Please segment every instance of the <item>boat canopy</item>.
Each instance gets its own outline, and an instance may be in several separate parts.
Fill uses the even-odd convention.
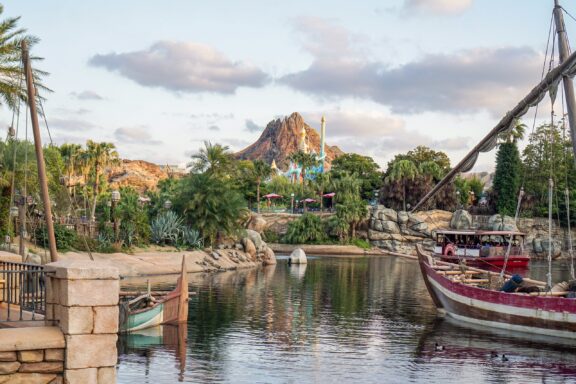
[[[518,231],[498,231],[476,230],[452,230],[448,229],[446,230],[436,230],[436,234],[462,235],[473,236],[484,236],[488,235],[493,236],[491,235],[508,236],[512,235],[523,236],[526,234]]]

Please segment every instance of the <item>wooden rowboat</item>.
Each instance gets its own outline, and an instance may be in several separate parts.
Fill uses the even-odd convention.
[[[458,320],[478,325],[565,338],[576,338],[576,299],[551,294],[544,292],[540,294],[515,293],[508,293],[493,289],[486,284],[486,280],[490,281],[498,278],[498,274],[490,271],[484,271],[480,274],[472,275],[462,273],[461,277],[457,274],[449,274],[448,271],[465,269],[480,271],[474,268],[454,265],[447,270],[447,263],[436,260],[422,250],[421,245],[416,245],[421,272],[426,286],[439,312]],[[546,283],[529,280],[533,285],[542,286]]]
[[[124,300],[120,305],[120,332],[129,332],[143,329],[163,324],[175,324],[186,322],[188,317],[188,301],[189,295],[185,257],[183,257],[181,273],[174,290],[157,299],[150,292],[139,296],[131,300]]]

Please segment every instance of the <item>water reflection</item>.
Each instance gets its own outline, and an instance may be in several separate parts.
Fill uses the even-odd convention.
[[[567,381],[573,373],[570,366],[576,366],[571,344],[565,345],[549,339],[543,340],[507,332],[484,332],[439,319],[420,276],[417,264],[409,259],[375,258],[333,258],[311,259],[308,265],[287,265],[282,261],[276,266],[227,273],[190,275],[190,291],[198,291],[198,295],[191,298],[186,343],[168,344],[165,333],[161,344],[156,344],[157,339],[127,338],[120,352],[119,383],[145,382],[172,383],[176,381],[197,382],[327,382],[337,380],[343,382],[413,382],[418,383],[442,381],[487,382],[504,382]],[[509,355],[511,360],[506,363],[489,358],[492,350]],[[444,344],[447,350],[440,353],[434,350],[435,341]],[[127,284],[140,285],[141,281],[131,281]],[[158,289],[168,288],[159,284]]]

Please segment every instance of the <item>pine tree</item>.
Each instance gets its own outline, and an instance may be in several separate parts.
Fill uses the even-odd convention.
[[[496,170],[493,183],[493,190],[495,194],[497,212],[504,215],[514,216],[516,210],[518,193],[520,186],[520,182],[521,162],[519,152],[516,143],[512,142],[506,142],[500,144],[497,155],[496,162]]]

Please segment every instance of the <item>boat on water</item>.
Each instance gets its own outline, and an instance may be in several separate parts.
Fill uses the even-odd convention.
[[[466,266],[443,262],[434,258],[417,245],[418,260],[425,284],[439,312],[456,319],[480,325],[531,333],[576,339],[576,298],[570,298],[570,292],[566,291],[553,292],[542,290],[546,283],[525,279],[528,283],[540,288],[538,292],[505,292],[494,288],[494,283],[499,284],[499,274]]]
[[[507,269],[526,268],[529,264],[530,258],[524,246],[524,242],[525,234],[517,231],[491,231],[469,230],[438,230],[436,233],[436,244],[434,250],[434,255],[444,261],[448,262],[457,263],[464,262],[468,265],[483,268],[502,268],[506,263]],[[508,257],[505,256],[508,251]]]
[[[183,257],[180,277],[178,279],[175,289],[160,297],[156,298],[150,291],[134,298],[125,298],[120,304],[120,317],[119,328],[121,332],[132,332],[164,324],[176,324],[186,322],[188,317],[188,304],[189,296],[186,264],[185,257]]]
[[[532,280],[516,275],[512,276],[504,274],[514,247],[506,245],[503,265],[499,273],[466,265],[445,262],[425,252],[420,245],[416,246],[421,273],[427,288],[439,312],[455,319],[478,325],[572,339],[576,339],[576,274],[574,270],[574,257],[569,225],[571,216],[567,208],[570,267],[571,280],[556,284],[552,283],[552,247],[548,246],[548,273],[546,282]],[[517,120],[549,94],[553,108],[560,82],[563,86],[569,124],[572,138],[576,138],[576,100],[572,78],[576,75],[576,53],[569,54],[569,50],[563,16],[564,9],[555,0],[553,14],[556,27],[559,57],[559,65],[549,71],[535,88],[499,121],[496,126],[429,192],[414,206],[413,211],[420,207],[453,179],[458,173],[470,171],[481,152],[487,152],[496,146],[501,135],[508,134]],[[548,243],[552,245],[552,233],[554,182],[551,176],[548,185],[548,210],[549,236]],[[515,223],[518,218],[524,191],[519,189]],[[569,207],[570,191],[565,190],[566,206]],[[576,140],[572,140],[572,150],[576,155]]]

